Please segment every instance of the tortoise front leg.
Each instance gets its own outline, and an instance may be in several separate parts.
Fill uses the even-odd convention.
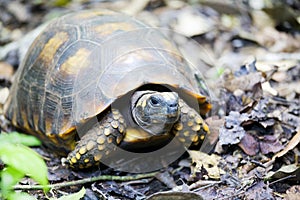
[[[71,168],[78,169],[88,168],[94,166],[98,165],[101,159],[109,154],[116,149],[116,145],[118,145],[122,140],[124,136],[126,127],[125,121],[123,117],[117,109],[113,109],[100,121],[95,123],[92,128],[88,130],[88,131],[80,140],[73,151],[69,153],[68,158],[67,156],[66,162]]]
[[[181,112],[180,117],[177,123],[175,123],[172,132],[177,136],[178,140],[184,144],[187,147],[201,144],[205,138],[206,135],[210,132],[208,127],[198,112],[194,109],[190,107],[181,99],[179,100],[180,112]]]

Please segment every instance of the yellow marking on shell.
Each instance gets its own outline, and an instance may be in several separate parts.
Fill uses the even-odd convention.
[[[95,146],[96,145],[94,141],[89,141],[86,146],[87,150],[88,151],[92,150]]]
[[[190,133],[189,131],[184,131],[183,135],[187,137],[191,134]]]
[[[105,145],[98,145],[98,150],[102,151],[105,147]]]
[[[97,138],[97,143],[100,144],[104,144],[105,140],[105,137],[103,136],[101,136]]]
[[[89,67],[89,63],[87,59],[91,52],[90,50],[84,48],[80,48],[75,54],[71,56],[61,65],[60,69],[67,74],[71,74],[76,75],[80,72],[79,71],[86,67]]]
[[[101,24],[99,25],[94,28],[95,32],[96,32],[101,35],[109,35],[113,33],[118,30],[130,31],[136,29],[132,24],[125,22],[114,22],[112,23],[107,23]]]
[[[17,112],[13,112],[12,121],[16,127],[17,125],[18,127],[17,120]],[[36,125],[35,130],[38,130]]]
[[[33,114],[33,122],[35,130],[39,130],[38,124],[39,118],[40,117],[36,114]],[[45,126],[46,130],[46,133],[50,133],[52,125],[49,121],[50,120],[45,120],[46,122],[46,126],[45,124],[46,128]]]
[[[25,111],[24,110],[20,111],[21,113],[21,117],[23,121],[23,125],[22,123],[23,128],[27,129],[25,130],[30,130],[29,124],[28,123],[28,119]]]
[[[203,121],[200,117],[196,117],[195,120],[196,123],[198,124],[202,124],[203,122]]]
[[[193,131],[199,131],[201,127],[200,125],[194,125],[192,128]]]
[[[188,121],[187,124],[189,127],[193,126],[194,122],[192,121]]]
[[[76,157],[77,160],[79,160],[81,156],[80,153],[76,153],[75,157]]]
[[[54,57],[54,56],[57,52],[57,51],[63,43],[65,43],[69,38],[68,34],[65,32],[58,32],[46,43],[41,52],[39,56],[44,62],[44,63],[48,63],[52,61]]]
[[[183,124],[181,123],[176,123],[174,126],[175,129],[179,131],[183,129]]]
[[[83,160],[85,161],[83,162],[88,163],[89,161],[89,159],[87,158]]]
[[[109,128],[105,128],[104,131],[104,135],[108,136],[109,134],[110,136],[111,132]]]
[[[116,127],[117,129],[119,125],[118,121],[112,121],[111,124],[112,127],[116,129]]]
[[[98,160],[99,162],[102,157],[102,154],[100,153],[98,153],[94,155],[94,161],[98,162]]]
[[[201,135],[200,138],[202,140],[206,139],[205,138],[205,135]]]
[[[71,161],[71,163],[75,164],[77,161],[78,160],[74,157],[72,157],[70,161]]]
[[[79,153],[82,155],[86,153],[87,151],[88,150],[84,147],[82,147],[79,149]]]
[[[48,138],[50,140],[55,144],[59,146],[60,143],[59,143],[55,134],[51,133],[47,132],[49,133],[46,133],[46,135]]]

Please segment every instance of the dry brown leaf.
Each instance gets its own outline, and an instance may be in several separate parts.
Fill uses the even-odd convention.
[[[275,180],[284,178],[290,176],[289,180],[300,180],[300,167],[294,164],[290,164],[292,165],[286,165],[281,167],[281,168],[274,172],[272,171],[268,173],[265,177],[266,180]]]
[[[228,116],[225,117],[225,125],[220,129],[219,142],[222,145],[236,144],[240,142],[246,133],[244,129],[241,125],[243,122],[248,120],[248,114],[244,113],[241,114],[238,112],[231,111]]]
[[[284,148],[282,144],[278,141],[278,138],[272,135],[265,135],[262,140],[260,140],[259,144],[261,152],[265,155],[269,153],[276,153]]]
[[[0,77],[3,78],[9,79],[13,76],[14,72],[13,66],[12,66],[9,64],[5,62],[0,62]]]
[[[246,133],[244,137],[243,137],[241,141],[238,145],[245,153],[251,156],[253,156],[257,154],[259,150],[259,146],[258,143],[255,138],[251,135],[247,133]]]
[[[287,153],[289,151],[295,148],[300,142],[300,127],[298,127],[298,131],[296,135],[294,135],[294,136],[290,141],[286,147],[281,151],[276,154],[272,157],[272,161],[273,161],[277,158],[281,157]]]
[[[275,91],[278,91],[279,95],[284,97],[289,95],[290,94],[295,92],[299,94],[300,94],[300,86],[299,88],[300,81],[294,81],[296,82],[288,83],[281,83],[280,85],[273,87],[277,90]]]
[[[159,192],[152,195],[145,200],[171,200],[169,199],[176,200],[203,200],[203,199],[199,194],[192,192],[179,192],[170,191],[166,192]]]
[[[214,147],[218,140],[219,136],[219,131],[221,127],[222,127],[224,123],[224,118],[220,119],[216,116],[214,116],[206,119],[205,121],[208,125],[210,128],[210,134],[207,135],[200,149],[201,152],[203,152],[207,153],[211,151]]]
[[[300,194],[300,185],[296,185],[294,186],[293,186],[286,191],[285,200],[294,200],[298,198],[299,198]]]
[[[224,78],[223,85],[226,89],[232,92],[238,89],[240,89],[244,91],[249,91],[253,89],[254,85],[256,85],[256,84],[264,81],[264,79],[261,73],[262,72],[255,72],[253,73],[252,73],[238,77],[234,77],[233,75],[226,75],[228,76]]]
[[[225,174],[225,171],[222,169],[218,167],[218,164],[221,159],[221,157],[215,154],[209,155],[205,153],[198,151],[188,150],[190,151],[188,151],[192,159],[193,163],[195,163],[196,164],[194,168],[192,168],[193,174],[197,172],[200,172],[203,167],[207,172],[209,178],[216,179],[220,179],[221,174]]]
[[[269,82],[265,82],[263,83],[262,84],[262,88],[264,92],[267,92],[274,96],[276,96],[278,94],[278,90],[277,92],[274,88],[273,89]]]
[[[272,196],[273,189],[269,188],[267,184],[262,181],[260,181],[256,184],[255,184],[251,187],[245,192],[246,199],[261,199],[259,200],[266,199],[273,199]]]

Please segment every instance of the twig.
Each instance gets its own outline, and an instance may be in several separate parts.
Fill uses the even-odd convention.
[[[290,175],[285,177],[284,177],[269,183],[269,185],[275,184],[275,183],[283,181],[287,179],[294,178],[297,176],[295,175]]]
[[[72,186],[76,185],[80,185],[92,182],[103,180],[125,181],[128,181],[140,179],[152,177],[156,177],[154,176],[159,172],[152,172],[154,173],[141,174],[129,176],[119,176],[105,175],[94,177],[87,178],[79,180],[72,181],[59,183],[46,185],[47,186],[39,185],[18,185],[14,186],[14,189],[17,190],[40,190],[46,188],[53,189],[57,189],[59,188]]]
[[[199,190],[204,189],[208,187],[210,187],[214,185],[222,183],[222,181],[207,181],[199,180],[201,181],[197,181],[197,182],[192,184],[189,186],[189,190],[194,190],[195,192]]]

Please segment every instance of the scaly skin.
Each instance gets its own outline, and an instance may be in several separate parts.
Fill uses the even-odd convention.
[[[114,109],[106,115],[103,120],[94,124],[94,125],[81,139],[78,143],[74,150],[69,154],[67,158],[67,162],[71,168],[78,169],[88,168],[93,166],[97,166],[103,157],[108,155],[115,150],[120,143],[126,135],[126,125],[123,117],[118,110]],[[180,99],[179,104],[181,113],[178,122],[175,123],[171,131],[181,143],[183,143],[187,148],[192,145],[197,145],[201,143],[204,139],[206,134],[209,134],[209,129],[208,127],[200,115],[192,108],[187,105],[184,101]]]
[[[67,158],[67,163],[71,168],[78,169],[88,168],[94,166],[98,165],[100,161],[103,156],[107,156],[110,152],[114,151],[116,147],[122,140],[124,136],[126,127],[125,121],[122,115],[116,109],[112,109],[112,111],[107,114],[101,121],[95,123],[91,129],[84,135],[78,143],[74,150],[70,152]]]

